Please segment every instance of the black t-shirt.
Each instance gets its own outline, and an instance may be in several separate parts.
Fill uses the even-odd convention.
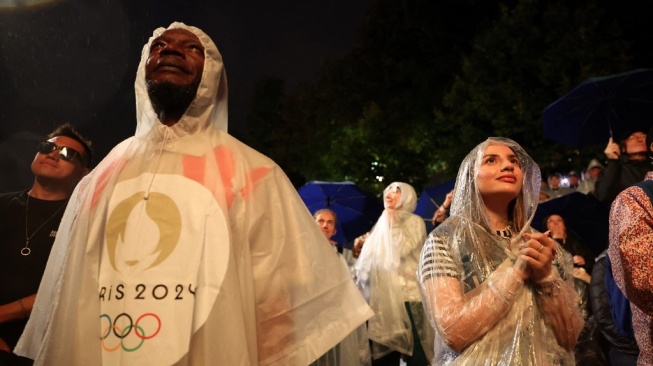
[[[48,201],[30,197],[28,211],[26,216],[27,191],[0,194],[0,250],[0,304],[4,305],[34,294],[37,292],[56,234],[68,200]],[[15,320],[0,325],[0,337],[13,349],[25,326],[27,320]],[[24,255],[20,254],[26,244],[26,217],[28,226],[27,235],[31,236],[29,243],[30,255]]]

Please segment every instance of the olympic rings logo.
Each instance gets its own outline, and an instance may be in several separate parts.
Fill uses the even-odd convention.
[[[127,352],[132,352],[137,350],[144,344],[145,340],[151,339],[157,336],[160,332],[162,323],[158,315],[151,313],[145,313],[138,317],[135,323],[129,314],[125,313],[121,313],[112,321],[111,317],[106,314],[101,314],[100,319],[104,318],[108,321],[108,325],[102,329],[102,333],[101,344],[103,349],[108,352],[113,352],[121,348]],[[155,330],[151,334],[147,334],[143,326],[140,325],[141,321],[150,325],[154,322],[156,322]],[[106,341],[112,334],[120,340],[115,346],[108,346]],[[129,337],[132,333],[137,341],[132,341],[134,337]],[[154,320],[144,321],[147,318],[151,318]],[[127,325],[122,328],[121,327],[126,321]],[[125,319],[120,323],[121,317]]]

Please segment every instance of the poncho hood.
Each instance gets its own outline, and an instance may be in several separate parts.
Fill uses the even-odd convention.
[[[136,132],[136,137],[162,138],[165,134],[165,130],[168,129],[169,138],[181,137],[189,134],[193,134],[211,128],[227,131],[228,123],[228,111],[227,107],[228,93],[226,74],[221,55],[213,41],[200,29],[178,22],[174,22],[167,28],[159,28],[155,30],[142,50],[141,57],[135,81],[136,105],[138,122]],[[167,127],[160,122],[154,110],[147,91],[145,75],[145,66],[150,53],[151,42],[169,29],[184,29],[190,31],[198,37],[204,48],[205,58],[202,78],[195,97],[183,116],[173,127]]]
[[[461,217],[480,224],[488,231],[491,226],[487,217],[482,197],[475,182],[480,168],[485,149],[491,145],[503,145],[509,147],[516,155],[523,173],[521,199],[517,199],[516,204],[520,205],[525,220],[521,223],[513,223],[517,232],[521,234],[528,228],[535,214],[539,199],[541,176],[539,167],[520,145],[510,139],[501,137],[491,137],[476,146],[466,157],[461,164],[457,177],[450,212],[451,216]]]

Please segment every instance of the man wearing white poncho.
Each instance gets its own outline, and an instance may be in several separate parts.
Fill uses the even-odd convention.
[[[418,272],[427,313],[436,332],[434,365],[574,365],[573,348],[582,327],[582,321],[577,307],[578,301],[573,282],[571,261],[548,235],[537,232],[530,227],[538,202],[540,179],[539,168],[520,146],[511,140],[503,138],[490,138],[473,149],[461,164],[455,185],[450,217],[430,234],[423,248]]]
[[[197,28],[174,22],[168,29],[158,28],[143,50],[135,84],[138,122],[135,136],[120,143],[77,188],[66,211],[29,323],[16,352],[36,359],[35,364],[72,365],[207,365],[306,365],[324,353],[372,315],[345,270],[340,265],[286,176],[276,164],[227,134],[227,86],[221,56],[210,38]],[[181,94],[169,84],[188,86]]]

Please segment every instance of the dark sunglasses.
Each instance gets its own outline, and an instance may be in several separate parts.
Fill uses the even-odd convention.
[[[49,154],[55,150],[59,150],[59,157],[65,161],[70,162],[77,157],[83,162],[81,153],[69,147],[63,146],[58,146],[54,143],[49,141],[43,141],[39,143],[37,149],[39,153],[45,154]]]

